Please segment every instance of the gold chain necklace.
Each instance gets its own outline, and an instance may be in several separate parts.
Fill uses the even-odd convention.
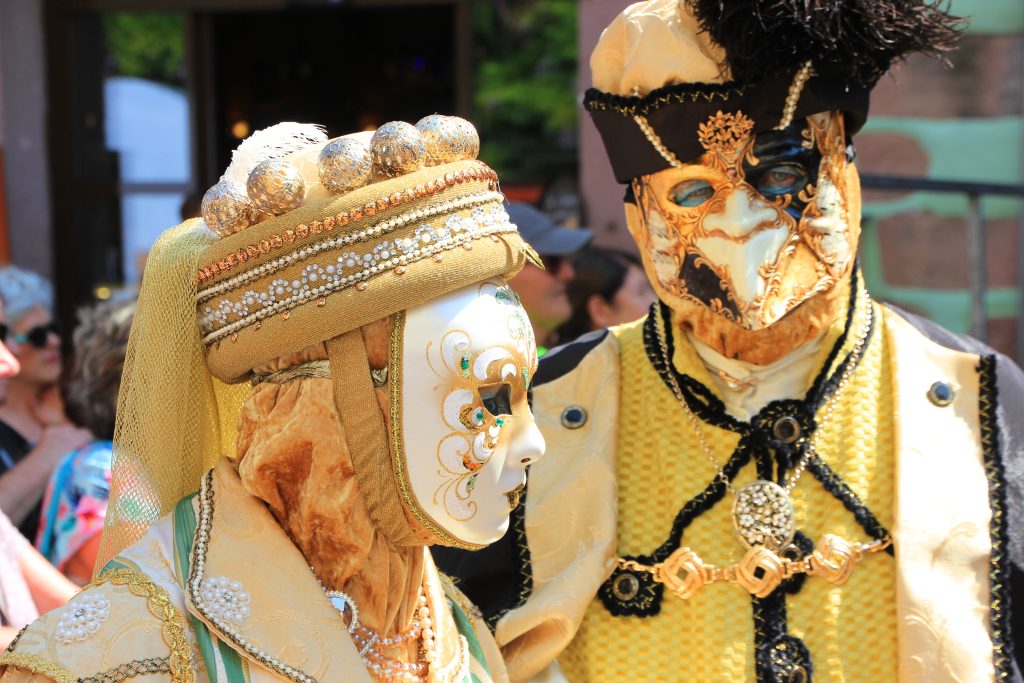
[[[827,402],[820,425],[810,437],[804,454],[788,479],[782,485],[766,480],[756,480],[736,490],[708,444],[698,417],[690,408],[676,379],[666,341],[668,323],[659,306],[655,328],[669,386],[690,421],[702,449],[718,478],[734,499],[732,514],[734,527],[747,552],[739,563],[726,567],[717,567],[703,562],[696,552],[681,546],[663,562],[649,565],[619,558],[620,568],[647,572],[681,598],[691,598],[704,584],[722,581],[739,584],[756,597],[766,597],[785,579],[800,573],[818,575],[837,585],[846,581],[857,562],[866,554],[883,550],[891,544],[891,537],[856,545],[832,534],[824,535],[809,558],[799,559],[801,552],[792,543],[796,531],[793,506],[790,495],[815,452],[815,441],[832,419],[834,410],[864,351],[873,318],[873,307],[869,296],[864,292],[866,316],[853,349],[835,390]]]

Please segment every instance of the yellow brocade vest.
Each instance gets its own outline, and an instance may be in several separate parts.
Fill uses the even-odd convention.
[[[693,598],[683,600],[666,591],[655,616],[613,616],[599,599],[589,604],[577,634],[557,661],[568,681],[755,681],[755,628],[767,628],[756,623],[750,594],[738,585],[719,582],[705,585]],[[712,482],[716,474],[684,412],[647,357],[641,322],[617,329],[621,366],[617,472],[618,490],[617,555],[648,555],[665,541],[678,511]],[[797,593],[786,595],[781,630],[802,640],[810,653],[814,681],[879,683],[898,680],[896,563],[890,554],[876,553],[864,557],[845,584],[836,586],[819,577],[807,577]],[[874,331],[857,368],[835,402],[831,419],[822,425],[823,406],[816,418],[822,429],[814,442],[819,455],[887,529],[892,529],[894,513],[894,445],[891,361],[882,312],[876,305]],[[806,470],[792,493],[797,528],[815,542],[828,533],[858,544],[871,540],[849,510]],[[730,566],[745,555],[733,526],[730,494],[696,517],[684,531],[681,543],[715,566]],[[704,366],[682,335],[676,334],[674,363],[679,372],[713,387]],[[701,422],[705,440],[718,463],[725,464],[738,443],[739,434]],[[736,489],[757,478],[753,461],[743,467],[734,481]],[[838,325],[823,338],[820,366],[842,330]],[[798,671],[789,680],[804,683]],[[840,360],[853,345],[847,340]],[[856,337],[857,319],[849,336]]]

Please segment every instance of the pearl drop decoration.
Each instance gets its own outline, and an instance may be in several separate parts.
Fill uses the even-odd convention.
[[[434,166],[470,158],[475,138],[475,145],[479,147],[479,140],[474,127],[472,136],[468,133],[468,129],[453,117],[438,115],[434,114],[426,117],[417,122],[416,127],[421,133],[426,149],[426,166]]]
[[[426,160],[426,148],[420,130],[408,123],[394,120],[379,127],[371,139],[370,150],[375,172],[387,177],[394,177],[410,173],[422,167]]]
[[[218,618],[228,622],[241,623],[249,616],[251,599],[248,593],[244,591],[241,582],[222,577],[207,577],[202,582],[200,589],[200,597],[206,611]]]
[[[458,128],[461,141],[462,151],[461,159],[472,160],[478,157],[480,149],[480,142],[479,135],[474,125],[463,118],[451,116],[447,118]]]
[[[109,616],[110,602],[104,595],[90,595],[86,594],[75,597],[61,614],[55,633],[57,639],[66,644],[83,640],[97,633],[101,625]]]
[[[210,188],[204,195],[201,205],[201,214],[208,227],[222,237],[227,236],[245,229],[255,220],[255,209],[246,192],[246,188],[239,183],[228,181],[222,181]]]
[[[284,160],[278,159],[261,162],[250,173],[246,186],[248,195],[256,209],[266,214],[277,216],[300,207],[305,197],[305,182],[302,175],[294,165]]]
[[[319,156],[318,167],[321,184],[334,194],[342,194],[370,184],[372,175],[372,166],[369,147],[360,139],[353,137],[343,137],[331,141],[324,147]]]

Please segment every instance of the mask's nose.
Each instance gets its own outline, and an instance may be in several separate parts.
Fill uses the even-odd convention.
[[[522,427],[517,432],[510,445],[509,459],[525,466],[534,464],[544,456],[546,449],[546,444],[543,436],[536,424],[531,413],[528,418],[522,421]]]
[[[751,187],[741,183],[728,195],[721,211],[709,215],[704,218],[703,225],[706,232],[714,232],[719,231],[731,237],[744,237],[763,224],[776,222],[779,217],[779,210]]]

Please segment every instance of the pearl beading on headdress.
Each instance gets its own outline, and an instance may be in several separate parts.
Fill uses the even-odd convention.
[[[786,101],[783,112],[783,115],[775,130],[782,130],[791,125],[793,120],[798,103],[804,87],[812,74],[812,61],[807,61],[796,74],[788,92]]]
[[[474,208],[470,216],[449,215],[441,227],[420,225],[411,237],[378,243],[368,252],[344,252],[331,262],[312,263],[304,268],[300,277],[292,280],[278,279],[271,282],[264,291],[247,290],[235,299],[224,298],[214,306],[208,305],[200,310],[199,324],[205,334],[203,342],[208,345],[266,318],[289,310],[307,301],[324,297],[347,287],[365,285],[365,281],[385,271],[394,270],[396,275],[401,275],[409,264],[437,255],[460,246],[470,249],[474,240],[518,231],[500,204],[494,203],[489,206]],[[281,259],[288,265],[307,256],[292,254]]]
[[[683,166],[682,162],[667,148],[644,116],[635,114],[634,119],[647,139],[655,149],[672,167],[679,168]]]

